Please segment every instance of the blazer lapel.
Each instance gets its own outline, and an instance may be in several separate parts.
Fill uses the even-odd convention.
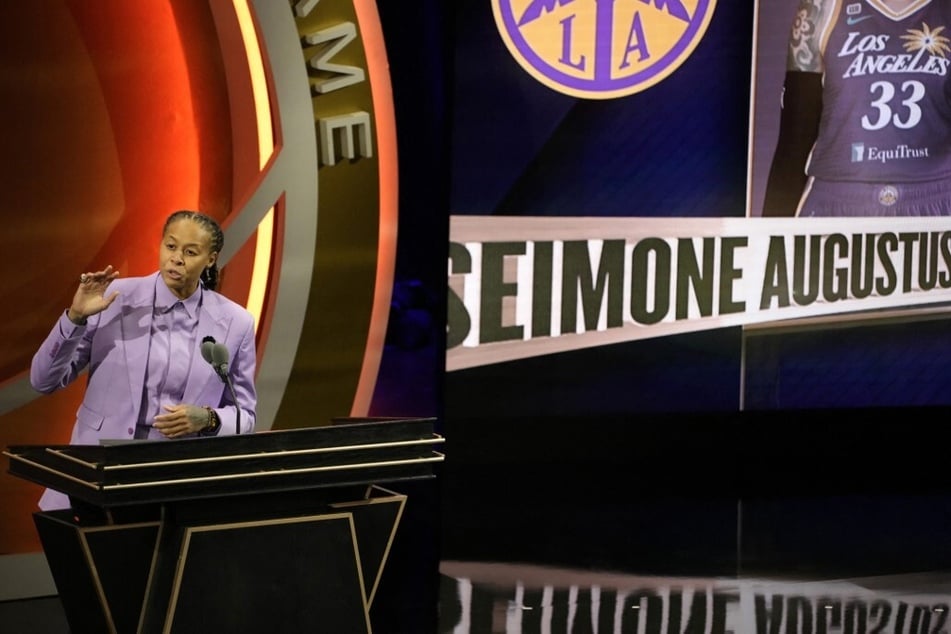
[[[216,296],[210,291],[204,289],[197,329],[197,340],[199,347],[195,352],[194,360],[190,368],[183,398],[183,402],[199,405],[218,405],[218,403],[202,403],[202,395],[217,383],[222,384],[221,380],[210,364],[205,361],[200,352],[200,344],[207,337],[212,337],[215,342],[224,344],[227,338],[228,330],[228,322],[221,310]],[[219,390],[212,390],[217,394]]]
[[[120,319],[122,334],[117,343],[122,346],[129,377],[130,400],[137,417],[139,411],[147,368],[153,313],[154,286],[156,281],[157,274],[145,277],[131,291],[125,290],[127,297],[122,300],[124,306]]]

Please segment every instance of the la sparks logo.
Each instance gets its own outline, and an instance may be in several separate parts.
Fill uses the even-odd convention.
[[[616,98],[642,91],[667,77],[687,59],[702,38],[713,14],[717,0],[492,0],[494,16],[501,35],[511,53],[522,67],[540,82],[556,91],[581,98],[600,99]]]

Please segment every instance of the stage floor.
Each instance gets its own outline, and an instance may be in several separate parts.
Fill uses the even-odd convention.
[[[442,561],[439,634],[496,634],[588,633],[606,634],[671,633],[798,634],[808,632],[837,632],[857,634],[868,632],[920,633],[949,631],[947,620],[951,603],[951,570],[858,578],[824,579],[664,577],[505,563]]]
[[[661,576],[553,567],[509,562],[441,561],[440,566],[438,634],[623,634],[682,632],[750,634],[797,634],[803,632],[860,633],[877,631],[902,634],[920,634],[951,631],[947,622],[951,605],[951,570],[855,578],[827,579],[746,577],[742,578]],[[0,603],[0,629],[7,634],[66,634],[70,632],[58,596]],[[408,630],[399,624],[378,623],[374,634],[427,634]]]

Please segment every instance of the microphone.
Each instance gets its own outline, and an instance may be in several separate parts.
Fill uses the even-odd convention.
[[[215,343],[211,346],[210,352],[212,365],[214,366],[217,373],[224,379],[228,372],[229,358],[229,351],[223,344]]]
[[[213,336],[204,336],[201,345],[201,353],[204,360],[210,364],[221,379],[225,382],[227,377],[229,358],[229,350],[222,344],[217,343]]]
[[[228,372],[230,355],[226,346],[217,342],[211,335],[203,337],[201,345],[201,354],[205,361],[209,363],[222,381],[225,382],[229,389],[235,406],[236,414],[236,434],[241,434],[240,417],[241,408],[238,404],[234,387]]]
[[[201,354],[205,361],[214,366],[214,363],[212,354],[212,350],[216,342],[212,336],[207,336],[203,338],[201,345]]]

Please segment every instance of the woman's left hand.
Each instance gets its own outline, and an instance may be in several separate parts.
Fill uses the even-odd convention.
[[[177,405],[166,405],[162,407],[167,413],[156,416],[153,422],[153,427],[169,438],[175,438],[196,433],[207,427],[209,423],[209,412],[205,408],[187,404],[179,404]]]

